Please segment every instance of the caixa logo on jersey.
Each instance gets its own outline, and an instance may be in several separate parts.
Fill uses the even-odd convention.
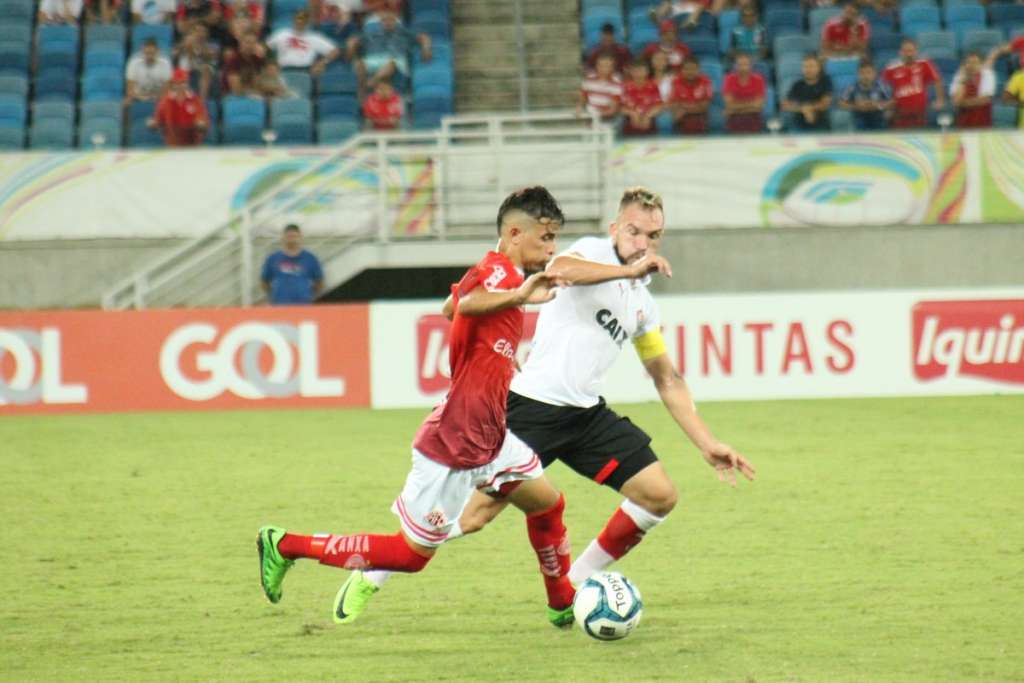
[[[50,404],[80,404],[88,401],[88,392],[85,384],[67,383],[62,378],[62,334],[57,328],[44,328],[37,330],[22,328],[0,328],[0,404],[25,405],[39,403]]]
[[[167,337],[160,351],[159,361],[161,374],[168,387],[180,397],[194,401],[207,401],[228,392],[244,399],[259,399],[295,397],[342,397],[345,392],[344,379],[320,375],[319,328],[316,322],[302,322],[296,325],[276,323],[246,322],[227,329],[218,340],[220,329],[209,323],[191,323],[178,328]],[[182,362],[188,356],[194,369],[186,373]]]
[[[1024,384],[1024,300],[977,300],[920,302],[914,306],[912,314],[914,375],[921,380],[960,376]]]
[[[450,322],[442,315],[422,315],[417,321],[417,376],[419,390],[425,394],[434,394],[446,391],[450,383],[449,338]],[[525,312],[523,336],[516,355],[518,362],[523,363],[529,350],[537,319],[537,312]],[[495,351],[506,355],[503,347]]]

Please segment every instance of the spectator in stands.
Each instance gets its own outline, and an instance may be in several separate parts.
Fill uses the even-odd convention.
[[[672,89],[673,80],[678,75],[677,71],[670,70],[668,63],[668,58],[667,54],[661,51],[655,51],[650,57],[648,61],[651,80],[658,84],[660,94],[663,102],[668,102]]]
[[[110,24],[119,22],[118,16],[121,8],[121,0],[85,0],[85,7],[84,22],[91,24]]]
[[[308,12],[300,9],[293,17],[292,26],[278,29],[267,40],[268,47],[274,50],[281,68],[307,69],[312,76],[318,77],[326,67],[340,55],[340,51],[334,43],[319,33],[309,30],[308,25]]]
[[[346,45],[350,39],[356,36],[359,30],[359,25],[354,12],[350,7],[353,3],[345,3],[338,0],[316,3],[319,9],[317,13],[312,15],[315,19],[318,30],[340,46]],[[357,6],[363,6],[360,1]]]
[[[821,54],[824,59],[835,58],[853,58],[866,56],[870,37],[870,26],[866,19],[861,15],[857,0],[845,0],[841,14],[831,18],[824,24],[821,34]]]
[[[884,70],[882,78],[892,88],[894,99],[894,109],[891,124],[892,128],[916,128],[928,126],[928,87],[932,85],[935,89],[934,108],[940,110],[945,108],[944,89],[941,76],[931,61],[927,59],[919,59],[916,42],[912,39],[906,37],[901,43],[899,59]]]
[[[849,86],[841,96],[839,105],[841,109],[851,112],[855,130],[880,130],[886,128],[886,116],[893,104],[892,93],[888,86],[878,79],[876,68],[870,60],[864,59],[859,64],[857,81]]]
[[[208,39],[209,34],[205,24],[198,23],[193,25],[191,30],[182,39],[174,49],[172,55],[176,67],[189,73],[191,85],[204,100],[208,97],[211,83],[215,71],[217,55],[215,50],[211,48]]]
[[[714,93],[714,88],[710,78],[701,72],[698,60],[691,55],[684,61],[681,74],[674,78],[669,103],[673,116],[675,132],[685,135],[702,134],[708,132],[708,112]]]
[[[77,24],[83,8],[83,0],[40,0],[38,12],[38,23],[43,24]]]
[[[584,77],[579,95],[577,106],[577,114],[589,113],[598,115],[605,122],[616,120],[619,116],[623,92],[623,84],[615,69],[617,56],[613,53],[602,53],[597,57],[595,70]]]
[[[219,0],[180,0],[176,16],[176,27],[178,35],[187,35],[197,23],[205,25],[212,40],[219,44],[224,43],[223,17],[222,8]]]
[[[172,65],[168,58],[160,54],[157,42],[154,38],[147,38],[143,43],[141,51],[130,58],[126,66],[125,75],[125,107],[129,106],[136,101],[156,101],[161,95],[172,75]]]
[[[611,54],[614,59],[614,69],[616,73],[622,74],[632,59],[630,51],[627,46],[616,41],[614,24],[609,23],[602,25],[599,43],[590,51],[585,61],[586,67],[592,71],[596,69],[598,58],[603,54]]]
[[[256,0],[222,0],[222,7],[223,20],[230,32],[232,23],[238,19],[243,17],[249,20],[250,24],[245,27],[249,28],[250,25],[258,30],[262,30],[265,20],[265,9],[262,3]]]
[[[188,73],[177,68],[172,75],[170,86],[159,102],[154,116],[147,121],[149,128],[158,128],[162,131],[165,143],[169,146],[194,146],[202,143],[209,125],[209,117],[204,102],[188,86]]]
[[[643,52],[643,57],[649,60],[653,54],[660,51],[666,54],[670,68],[674,71],[678,71],[681,67],[684,59],[690,55],[690,50],[685,44],[679,40],[676,25],[670,20],[666,20],[661,23],[659,41],[648,45]]]
[[[242,35],[237,50],[225,51],[222,73],[222,89],[226,92],[236,96],[251,94],[256,90],[256,82],[262,71],[267,59],[267,49],[259,40],[255,32],[251,32]]]
[[[760,24],[757,10],[753,3],[742,7],[740,11],[740,23],[733,28],[730,35],[730,48],[727,56],[732,62],[738,52],[745,52],[760,61],[767,59],[768,46],[767,35],[764,26]]]
[[[752,61],[750,55],[743,53],[738,53],[735,58],[733,70],[725,77],[723,85],[723,97],[725,105],[726,129],[732,133],[753,133],[760,132],[763,126],[762,115],[766,94],[766,87],[763,77],[752,69]]]
[[[722,10],[723,0],[718,0],[713,4],[711,0],[663,0],[661,4],[651,10],[651,18],[657,22],[669,21],[685,30],[691,29],[697,26],[701,15],[708,10],[717,15]]]
[[[829,113],[833,94],[833,87],[830,77],[822,72],[821,61],[814,55],[805,55],[802,64],[802,78],[792,84],[782,103],[782,110],[793,114],[793,125],[797,131],[827,131],[831,129]]]
[[[1024,67],[1014,73],[1008,81],[1002,94],[1002,100],[1004,102],[1016,105],[1018,109],[1018,127],[1024,129]]]
[[[279,65],[272,57],[268,57],[264,62],[263,66],[253,80],[252,86],[246,94],[268,100],[279,98],[289,98],[298,96],[288,86],[284,80]]]
[[[285,227],[282,236],[281,248],[268,256],[263,265],[261,276],[262,287],[271,305],[289,305],[310,304],[323,288],[323,273],[319,260],[302,246],[302,234],[298,225],[290,224]]]
[[[636,136],[651,135],[657,133],[655,119],[663,108],[663,103],[657,83],[650,79],[648,63],[643,59],[635,59],[629,69],[629,79],[623,85],[622,109],[624,120],[622,132],[626,136]]]
[[[404,114],[404,103],[401,96],[397,93],[389,81],[385,80],[378,80],[372,93],[364,99],[362,110],[367,129],[378,131],[395,130],[401,127]]]
[[[960,68],[954,76],[950,85],[950,97],[955,110],[955,124],[961,128],[990,128],[992,124],[992,100],[996,93],[996,77],[992,68],[995,52],[990,56],[990,60],[983,63],[980,53],[970,52],[964,58]]]
[[[419,42],[424,62],[432,58],[430,37],[424,33],[416,35],[399,22],[395,13],[387,11],[381,13],[381,30],[351,38],[348,45],[349,59],[354,60],[361,91],[374,88],[378,80],[388,80],[393,81],[396,74],[400,74],[407,79],[409,75],[409,52],[414,42]],[[362,58],[356,59],[356,54],[361,49],[363,53]]]
[[[136,24],[158,24],[173,23],[178,6],[176,0],[131,0],[132,21]]]

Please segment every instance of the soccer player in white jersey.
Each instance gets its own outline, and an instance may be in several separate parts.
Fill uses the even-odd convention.
[[[625,498],[600,533],[570,567],[569,579],[576,586],[622,557],[669,514],[678,500],[675,486],[650,447],[650,437],[630,421],[609,409],[600,393],[605,378],[626,340],[631,340],[667,409],[721,480],[734,484],[737,471],[752,481],[755,468],[733,448],[717,440],[698,414],[685,382],[672,365],[660,332],[658,307],[646,287],[653,272],[672,276],[668,262],[656,254],[665,230],[661,196],[640,186],[625,190],[609,237],[583,237],[547,266],[570,284],[541,309],[529,358],[511,382],[506,418],[508,429],[537,453],[545,467],[558,460],[589,479],[619,491]],[[474,491],[447,540],[480,530],[508,504]],[[382,585],[386,572],[374,572],[376,585]]]

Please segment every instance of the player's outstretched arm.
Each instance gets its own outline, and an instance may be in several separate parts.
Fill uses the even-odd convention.
[[[673,276],[668,260],[656,255],[648,255],[629,265],[606,264],[588,260],[576,254],[569,253],[558,256],[548,265],[547,272],[552,273],[561,280],[571,285],[592,285],[618,279],[632,279],[642,277],[649,273],[660,272],[669,277]]]
[[[480,285],[458,300],[457,309],[460,314],[466,316],[480,316],[506,309],[521,306],[528,303],[533,304],[544,303],[553,299],[559,282],[555,276],[543,271],[530,276],[517,288],[513,290],[489,291]]]
[[[700,451],[706,462],[716,470],[720,481],[727,481],[733,486],[737,485],[735,473],[738,471],[750,481],[755,477],[755,468],[739,453],[729,446],[717,440],[699,415],[683,377],[677,373],[667,353],[663,353],[655,357],[643,361],[646,369],[653,379],[662,401],[674,419]]]

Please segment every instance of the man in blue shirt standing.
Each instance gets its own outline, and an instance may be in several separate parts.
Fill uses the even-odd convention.
[[[323,285],[323,273],[318,259],[310,252],[302,248],[302,234],[298,225],[290,224],[284,228],[282,239],[282,248],[268,256],[263,266],[261,278],[263,287],[272,305],[286,305],[309,304],[321,292]]]

